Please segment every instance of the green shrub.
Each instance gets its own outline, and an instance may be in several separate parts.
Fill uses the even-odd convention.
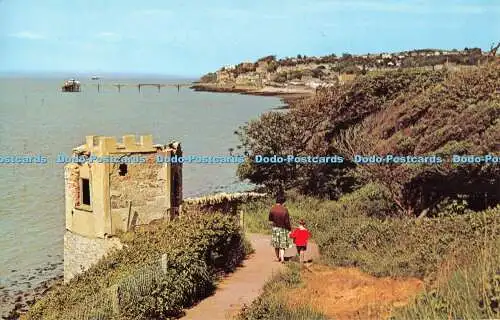
[[[358,266],[364,271],[380,276],[414,276],[431,279],[435,277],[436,272],[439,266],[453,251],[467,244],[480,249],[484,233],[493,239],[500,235],[500,207],[480,213],[469,213],[464,215],[429,219],[417,220],[410,218],[398,218],[383,220],[371,218],[365,216],[332,218],[332,223],[317,231],[316,238],[321,250],[324,260],[333,265]]]
[[[500,317],[500,241],[497,239],[493,241],[488,241],[481,250],[469,247],[470,262],[465,266],[460,260],[452,262],[454,271],[447,281],[442,281],[436,288],[428,290],[420,295],[404,308],[397,309],[393,314],[392,319],[495,319]]]
[[[156,229],[140,231],[133,235],[125,234],[121,236],[125,249],[114,252],[102,259],[86,272],[74,278],[66,285],[57,288],[39,301],[28,312],[28,319],[92,319],[96,317],[100,319],[109,319],[113,317],[123,319],[144,319],[172,317],[180,314],[183,309],[211,293],[215,286],[216,277],[219,272],[231,272],[239,264],[250,247],[245,243],[237,222],[233,217],[220,214],[211,214],[160,224]],[[121,310],[118,317],[116,309]]]
[[[354,192],[342,197],[337,201],[324,201],[308,197],[295,195],[286,202],[293,223],[303,217],[321,251],[323,261],[331,265],[360,267],[364,271],[377,276],[415,276],[431,280],[435,277],[440,264],[455,250],[468,244],[479,249],[485,232],[491,238],[498,237],[500,233],[500,207],[480,212],[467,211],[460,215],[441,215],[436,218],[417,219],[408,217],[397,217],[387,218],[387,213],[391,211],[391,202],[387,199],[384,189],[375,184],[369,184]],[[269,199],[243,206],[246,230],[250,232],[262,232],[269,233],[268,214],[273,201]]]
[[[215,83],[217,80],[217,75],[218,74],[210,72],[212,73],[207,73],[207,74],[201,77],[200,81],[203,83]]]

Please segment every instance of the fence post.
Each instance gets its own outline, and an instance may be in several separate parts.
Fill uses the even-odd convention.
[[[127,232],[130,231],[130,227],[131,213],[132,201],[129,201],[129,207],[128,214],[127,225],[126,230]]]
[[[240,226],[243,231],[244,231],[245,226],[244,225],[244,211],[242,210],[240,210],[239,217],[240,215],[239,219],[240,217]]]
[[[119,288],[118,284],[115,284],[110,287],[109,293],[111,296],[111,306],[112,304],[113,315],[119,315],[120,313],[120,305]]]
[[[165,254],[163,254],[161,258],[161,267],[163,272],[166,273],[167,271],[167,255]]]

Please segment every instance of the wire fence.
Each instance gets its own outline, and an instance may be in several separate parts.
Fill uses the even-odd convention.
[[[77,306],[69,311],[67,315],[68,319],[83,320],[108,320],[120,314],[123,307],[141,299],[141,297],[150,295],[154,290],[157,284],[160,283],[167,273],[167,269],[166,254],[162,256],[163,257],[152,264],[137,270],[130,276],[120,280],[119,282],[91,296],[89,296]]]

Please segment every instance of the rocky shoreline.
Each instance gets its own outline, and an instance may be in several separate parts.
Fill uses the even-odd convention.
[[[0,284],[0,319],[19,319],[21,315],[27,312],[29,308],[34,302],[42,297],[55,286],[63,284],[63,266],[62,257],[58,254],[56,262],[49,262],[44,266],[35,269],[31,272],[19,275],[6,286]],[[16,273],[18,270],[11,270],[11,273]],[[43,278],[47,280],[39,281]]]
[[[277,96],[288,106],[291,102],[309,97],[315,94],[314,90],[306,88],[287,88],[265,87],[262,88],[238,86],[225,86],[217,84],[207,83],[203,83],[197,82],[193,86],[189,87],[195,91],[209,92],[232,93],[260,96]]]

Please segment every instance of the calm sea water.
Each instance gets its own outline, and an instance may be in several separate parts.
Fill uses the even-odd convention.
[[[137,87],[123,87],[120,93],[111,85],[112,81],[101,81],[104,85],[100,93],[97,92],[96,81],[82,81],[82,93],[60,93],[61,79],[0,78],[0,155],[41,154],[49,157],[49,163],[44,165],[0,165],[0,289],[19,287],[23,280],[29,279],[27,275],[37,277],[31,282],[52,276],[63,268],[59,265],[49,272],[37,269],[53,261],[62,259],[64,224],[64,196],[63,165],[54,163],[56,155],[61,152],[69,154],[73,147],[83,144],[86,135],[106,135],[120,137],[125,134],[153,134],[154,143],[167,143],[174,139],[182,142],[184,154],[213,155],[228,155],[228,148],[237,146],[238,141],[233,132],[239,126],[281,103],[278,98],[197,92],[182,87],[179,93],[176,88],[163,87],[159,93],[154,87],[147,87],[138,92]],[[236,166],[227,164],[185,164],[183,173],[185,197],[221,191],[241,191],[249,186],[238,182],[235,173]],[[115,82],[126,83],[149,82],[144,79],[122,80]],[[163,83],[184,81],[162,81]]]

